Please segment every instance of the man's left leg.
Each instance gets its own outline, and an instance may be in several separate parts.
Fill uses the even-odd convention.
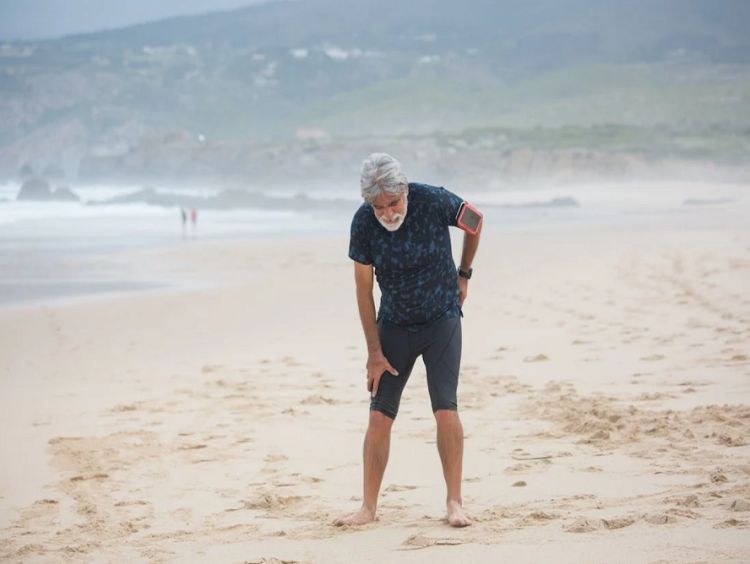
[[[458,411],[441,408],[434,413],[437,424],[437,444],[447,488],[446,506],[447,510],[447,518],[450,525],[456,527],[462,527],[472,524],[463,511],[461,490],[463,447],[463,430]]]
[[[457,409],[457,390],[460,365],[462,340],[460,316],[439,322],[424,332],[425,346],[423,357],[427,373],[428,386],[433,411],[437,425],[437,443],[447,490],[446,504],[448,521],[451,526],[462,527],[472,524],[463,512],[461,490],[463,449],[463,430]]]

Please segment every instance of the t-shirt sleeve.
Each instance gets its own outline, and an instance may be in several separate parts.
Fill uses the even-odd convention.
[[[438,213],[447,226],[457,226],[457,219],[460,208],[464,201],[463,199],[443,187],[439,187],[436,191],[438,206]]]
[[[368,265],[372,264],[373,260],[371,254],[370,242],[366,235],[366,228],[364,219],[361,213],[356,213],[351,224],[349,250],[348,256],[353,260],[360,263]]]

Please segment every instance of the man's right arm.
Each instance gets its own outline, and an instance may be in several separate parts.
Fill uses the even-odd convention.
[[[383,372],[387,371],[395,375],[399,374],[390,364],[383,354],[377,328],[377,324],[373,294],[374,280],[373,266],[359,263],[354,260],[356,293],[359,313],[368,349],[367,374],[367,388],[373,396],[377,395],[378,385]]]
[[[373,266],[359,263],[355,261],[355,278],[357,301],[360,317],[367,345],[368,353],[375,352],[380,350],[380,342],[377,330],[375,307],[373,295]]]

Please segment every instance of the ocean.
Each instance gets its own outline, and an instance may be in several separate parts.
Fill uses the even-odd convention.
[[[74,188],[82,202],[16,201],[19,183],[0,184],[0,307],[46,302],[105,293],[133,291],[179,285],[181,280],[165,279],[162,272],[123,268],[127,261],[111,260],[133,250],[189,245],[210,241],[296,237],[347,237],[352,214],[360,204],[357,188],[340,187],[306,192],[303,202],[295,190],[259,193],[259,208],[221,209],[215,205],[221,194],[220,190],[192,187],[156,190],[165,199],[206,202],[206,207],[197,206],[197,224],[182,223],[180,205],[154,205],[142,202],[104,204],[108,200],[139,191],[139,186],[90,186]],[[745,222],[750,203],[748,186],[699,183],[634,183],[544,184],[513,186],[497,191],[475,190],[460,194],[485,212],[485,231],[508,231],[546,229],[565,225],[682,223],[696,227],[707,222]],[[273,198],[272,208],[264,198]]]

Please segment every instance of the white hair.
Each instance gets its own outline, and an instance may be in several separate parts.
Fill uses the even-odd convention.
[[[371,203],[382,193],[397,195],[403,194],[408,188],[408,182],[406,176],[401,169],[401,165],[398,160],[386,153],[372,153],[363,161],[360,180],[362,197],[366,202]]]

